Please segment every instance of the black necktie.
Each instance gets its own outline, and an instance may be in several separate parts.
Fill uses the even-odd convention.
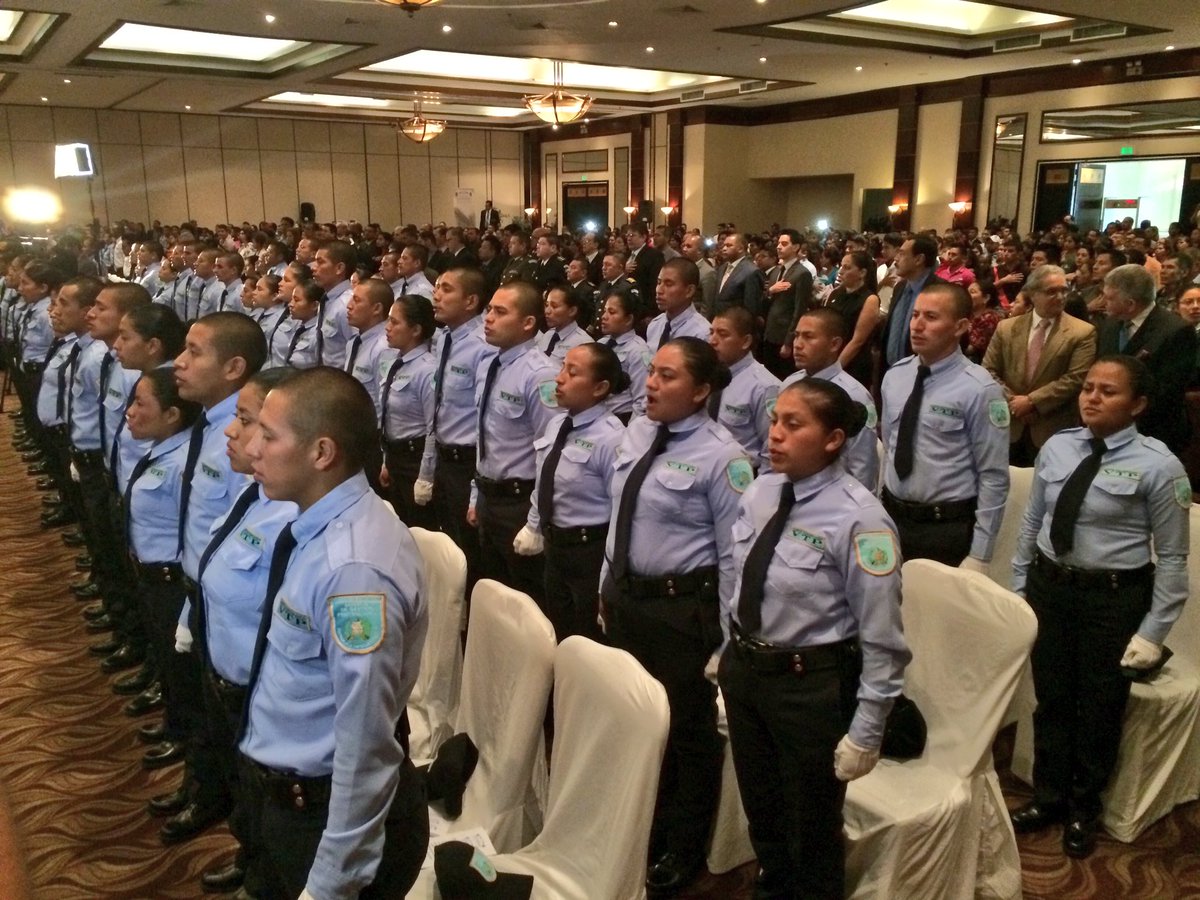
[[[556,470],[568,436],[574,427],[573,418],[568,415],[563,423],[545,460],[540,474],[537,507],[543,531],[552,524],[554,500],[554,482]]]
[[[923,397],[924,383],[931,373],[929,366],[919,365],[917,371],[917,377],[910,395],[905,404],[900,419],[894,458],[894,467],[898,476],[902,480],[908,478],[913,468],[916,430]]]
[[[66,421],[68,428],[68,440],[70,439],[73,423],[73,401],[74,393],[73,389],[78,370],[78,360],[81,350],[78,340],[64,368],[70,370],[68,377],[70,384],[67,393],[66,408],[67,412]]]
[[[609,336],[605,342],[606,346],[611,347],[615,347],[617,344],[617,340],[616,336]]]
[[[404,363],[403,356],[398,356],[390,367],[385,380],[381,396],[380,413],[380,427],[382,439],[387,441],[387,432],[386,428],[387,410],[390,395],[395,378]]]
[[[400,296],[406,296],[408,283],[407,278],[405,278],[402,283],[401,289]]]
[[[203,411],[192,427],[189,443],[189,447],[182,476],[180,502],[180,516],[178,532],[178,540],[179,552],[182,553],[191,490],[194,473],[202,446],[204,435],[204,431],[208,423],[206,415]]]
[[[719,420],[719,414],[721,407],[723,393],[723,389],[713,391],[710,395],[707,405],[707,410],[710,417],[714,422]]]
[[[630,546],[633,519],[637,497],[643,483],[655,459],[665,447],[671,435],[668,424],[660,424],[651,446],[633,467],[622,489],[614,539],[614,550],[611,566],[614,579],[618,584],[624,580],[628,573],[628,558]]]
[[[66,341],[62,338],[58,338],[54,339],[43,359],[42,363],[43,369],[49,364],[54,355]]]
[[[240,495],[219,529],[210,541],[199,561],[196,583],[200,585],[205,570],[212,557],[241,522],[249,508],[259,498],[260,488],[258,482],[252,482]],[[207,657],[206,631],[206,605],[202,588],[195,599],[196,631],[194,636],[196,648]]]
[[[80,352],[80,348],[76,340],[58,372],[58,389],[56,405],[56,418],[69,424],[69,412],[67,418],[64,418],[64,411],[67,405],[69,394],[67,390],[68,372],[73,371],[76,366],[76,361]],[[68,432],[68,441],[70,436]]]
[[[671,338],[671,323],[669,319],[665,321],[665,322],[663,331],[656,349],[661,349]]]
[[[550,356],[552,355],[554,349],[561,339],[560,335],[556,330],[552,335],[545,350],[545,355]]]
[[[307,329],[307,326],[301,325],[296,331],[293,336],[285,359],[285,363],[290,365],[300,339],[303,334]]]
[[[225,288],[220,295],[218,307],[218,311],[224,311],[228,292],[228,288]]]
[[[194,276],[189,276],[186,280],[184,286],[184,319],[189,322],[193,320],[190,311],[190,290]],[[199,305],[197,303],[197,314]]]
[[[244,733],[248,722],[251,697],[266,652],[267,636],[273,615],[274,599],[285,577],[290,557],[296,545],[296,540],[292,533],[291,522],[278,535],[271,561],[263,606],[253,654],[238,733],[238,741]]]
[[[492,360],[487,373],[480,403],[478,437],[478,454],[480,460],[485,459],[486,454],[485,418],[491,391],[501,364],[498,355]]]
[[[1075,542],[1075,528],[1083,501],[1100,468],[1102,456],[1108,449],[1102,439],[1092,438],[1090,442],[1092,452],[1078,464],[1067,480],[1057,499],[1050,527],[1050,540],[1056,556],[1061,557],[1072,550]]]
[[[450,331],[447,329],[436,376],[435,389],[435,404],[433,428],[435,435],[443,395],[444,379],[451,348],[452,339]]]
[[[106,410],[105,401],[107,394],[107,389],[114,360],[110,350],[104,357],[101,363],[99,387],[99,431],[102,446],[106,427]]]
[[[353,375],[355,361],[359,353],[362,341],[361,335],[355,335],[351,343],[351,347],[349,352],[345,371]]]
[[[268,353],[273,355],[274,341],[277,333],[283,322],[287,319],[287,315],[281,313],[276,320],[272,328],[269,340],[268,341]]]
[[[744,562],[737,608],[739,626],[746,635],[754,635],[761,627],[761,607],[764,596],[764,587],[770,562],[784,531],[788,517],[795,503],[795,488],[789,480],[782,485],[777,509],[758,536],[751,548]]]
[[[125,533],[128,541],[130,533],[130,525],[132,520],[131,499],[135,484],[154,462],[149,451],[135,464],[126,486],[123,499],[124,503],[124,517]]]
[[[122,432],[126,424],[126,418],[122,416],[115,429],[112,444],[110,449],[109,466],[110,473],[116,478],[118,474],[119,440]],[[127,409],[133,398],[136,390],[136,386],[131,389],[126,397],[125,408]]]

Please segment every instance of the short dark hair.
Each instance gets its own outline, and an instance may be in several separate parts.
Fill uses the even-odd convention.
[[[805,378],[789,385],[782,390],[780,394],[795,392],[804,395],[813,413],[827,430],[841,429],[846,436],[842,449],[861,432],[868,419],[868,412],[864,404],[852,399],[842,387],[830,381],[817,378]]]
[[[952,301],[954,314],[956,319],[963,319],[970,318],[972,311],[972,304],[968,291],[960,285],[953,283],[940,282],[932,284],[926,284],[919,293],[947,297]]]
[[[453,267],[442,274],[454,273],[460,282],[462,291],[465,296],[475,296],[478,301],[476,312],[481,312],[487,296],[487,282],[483,273],[476,267]]]
[[[93,305],[100,291],[104,287],[104,283],[92,276],[78,276],[65,282],[61,287],[76,287],[76,301],[80,307],[89,307]]]
[[[541,325],[544,314],[544,308],[541,296],[536,286],[526,281],[514,280],[503,285],[498,290],[512,291],[518,312],[523,317],[533,316]]]
[[[405,245],[401,252],[407,251],[409,255],[416,259],[424,269],[428,265],[429,253],[428,249],[425,245],[413,242]]]
[[[151,303],[151,298],[145,287],[134,282],[103,283],[100,292],[110,292],[120,313],[125,315],[138,306]]]
[[[938,249],[936,241],[928,235],[924,234],[920,234],[912,237],[912,253],[923,257],[925,268],[932,268],[936,266],[938,257]]]
[[[153,303],[137,306],[125,315],[134,331],[146,342],[157,338],[162,346],[164,359],[174,359],[184,349],[187,327],[172,308],[162,304]]]
[[[367,390],[357,379],[345,372],[327,365],[299,371],[272,389],[288,398],[288,423],[304,441],[310,442],[322,436],[330,437],[344,456],[349,469],[354,472],[362,470],[377,453],[378,432],[374,404]]]
[[[631,381],[630,377],[623,369],[619,358],[614,350],[606,344],[588,341],[578,347],[588,353],[592,377],[597,382],[603,381],[609,384],[608,396],[620,394],[629,388]]]
[[[699,288],[700,284],[700,272],[696,262],[681,256],[670,259],[663,264],[660,271],[670,269],[676,271],[685,285],[689,285]]]
[[[238,312],[225,311],[210,313],[197,321],[210,330],[214,348],[221,363],[240,357],[245,361],[247,378],[261,369],[267,358],[266,338],[260,326],[250,317]]]
[[[722,390],[731,383],[732,377],[728,367],[721,363],[713,347],[699,338],[685,336],[670,340],[663,347],[674,347],[679,349],[684,359],[684,367],[697,384],[708,385],[712,391]]]
[[[50,291],[54,291],[61,287],[64,282],[65,278],[61,270],[41,260],[33,260],[24,267],[23,274],[35,284],[45,285]]]
[[[357,265],[358,257],[354,247],[349,242],[338,240],[332,240],[320,245],[316,249],[326,251],[331,261],[344,267],[347,280]]]
[[[180,410],[180,430],[190,428],[199,417],[203,409],[200,403],[182,398],[179,393],[177,383],[171,367],[159,367],[142,374],[139,379],[139,383],[143,381],[147,382],[163,410],[174,407]]]
[[[800,319],[810,318],[819,321],[826,332],[845,341],[849,339],[849,328],[846,318],[840,311],[833,307],[814,307],[801,314]]]
[[[398,305],[405,320],[410,327],[419,328],[421,333],[421,341],[428,342],[433,338],[436,325],[432,304],[429,299],[419,294],[407,294],[397,298],[393,302],[393,306]]]
[[[380,306],[385,317],[393,301],[393,294],[390,285],[380,279],[368,278],[359,282],[359,286],[365,286],[369,302]]]
[[[730,323],[740,336],[754,335],[756,331],[756,321],[754,315],[743,306],[730,306],[715,314],[712,320],[723,319]]]

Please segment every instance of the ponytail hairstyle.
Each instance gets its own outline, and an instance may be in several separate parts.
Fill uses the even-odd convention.
[[[588,353],[592,376],[595,382],[607,382],[610,390],[601,398],[601,402],[609,397],[618,395],[629,389],[631,382],[629,375],[622,368],[619,357],[611,347],[597,342],[588,342],[578,346]]]
[[[786,387],[780,395],[795,392],[803,395],[813,414],[828,431],[841,430],[846,437],[836,456],[840,456],[846,447],[864,428],[868,420],[868,411],[865,405],[852,399],[843,388],[832,382],[815,378],[805,378]]]

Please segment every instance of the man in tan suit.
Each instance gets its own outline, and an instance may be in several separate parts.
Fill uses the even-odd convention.
[[[1010,460],[1013,465],[1032,466],[1040,446],[1054,433],[1077,424],[1077,397],[1083,380],[1096,355],[1096,334],[1093,325],[1062,312],[1068,286],[1063,269],[1053,265],[1044,265],[1033,269],[1022,288],[1034,307],[1028,314],[1001,321],[984,356],[983,365],[1004,390],[1009,403],[1011,417]]]

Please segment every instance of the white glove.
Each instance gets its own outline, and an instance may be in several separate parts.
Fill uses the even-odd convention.
[[[425,480],[418,480],[414,482],[413,488],[414,502],[420,506],[425,506],[431,501],[433,492],[433,483]]]
[[[976,572],[987,575],[990,568],[990,563],[978,559],[968,555],[962,562],[959,567],[966,570]]]
[[[857,745],[847,735],[842,738],[834,753],[835,775],[839,781],[849,782],[868,774],[876,765],[880,756],[879,749],[867,750]]]
[[[718,668],[720,660],[720,652],[714,652],[704,667],[704,677],[711,683],[715,685],[718,683]]]
[[[538,532],[534,531],[527,525],[522,527],[514,538],[513,549],[519,556],[534,556],[544,552],[544,537]]]
[[[78,484],[81,480],[81,475],[75,463],[72,461],[69,465],[69,474],[72,481]]]
[[[1160,645],[1147,640],[1135,633],[1130,640],[1120,661],[1120,666],[1135,669],[1146,669],[1155,665],[1161,657],[1162,649]]]
[[[177,626],[175,633],[175,652],[185,654],[191,652],[193,644],[193,638],[189,628],[181,624]]]

